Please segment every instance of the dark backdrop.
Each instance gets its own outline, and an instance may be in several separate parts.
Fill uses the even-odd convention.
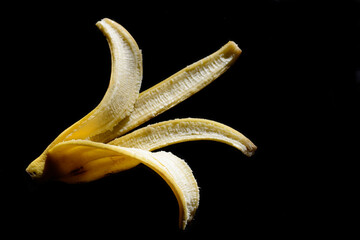
[[[146,4],[98,3],[82,5],[64,4],[13,4],[3,8],[2,40],[4,50],[2,100],[4,108],[2,118],[5,135],[0,169],[3,205],[1,216],[6,222],[0,228],[19,234],[25,232],[35,237],[45,235],[49,231],[56,235],[71,236],[110,236],[121,237],[122,232],[137,234],[158,232],[171,238],[176,235],[190,237],[208,233],[242,237],[286,237],[315,234],[346,234],[356,225],[349,218],[355,214],[352,206],[357,159],[353,153],[357,145],[356,135],[358,128],[355,114],[358,109],[360,72],[359,53],[359,1],[314,2],[273,0],[275,1],[247,1],[208,3],[202,5],[192,2],[180,2],[176,4]],[[160,177],[143,166],[89,184],[71,185],[51,182],[40,184],[32,181],[25,172],[26,166],[39,155],[56,136],[95,107],[105,93],[110,75],[110,55],[106,41],[94,23],[105,17],[111,18],[124,26],[133,36],[142,50],[144,71],[143,90],[157,83],[186,66],[212,53],[230,40],[235,41],[243,51],[235,65],[215,82],[189,99],[151,121],[154,122],[184,117],[199,117],[215,120],[231,126],[248,136],[258,147],[257,153],[250,159],[229,146],[211,142],[191,142],[165,148],[187,161],[192,169],[200,187],[200,206],[194,220],[183,233],[177,229],[178,213],[177,202],[170,189]]]

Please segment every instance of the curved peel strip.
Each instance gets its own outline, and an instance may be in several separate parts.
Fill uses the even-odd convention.
[[[138,97],[142,79],[142,58],[141,53],[135,41],[125,28],[110,19],[104,19],[96,24],[106,37],[108,41],[110,49],[112,62],[111,76],[109,85],[104,97],[97,107],[84,117],[61,133],[47,148],[43,153],[29,165],[26,171],[34,178],[41,178],[46,158],[47,151],[58,143],[64,141],[75,139],[87,139],[93,136],[110,130],[119,122],[130,114],[133,109],[135,101]]]
[[[240,48],[235,43],[230,41],[216,52],[203,59],[196,62],[183,69],[170,77],[140,94],[135,104],[134,111],[126,118],[114,127],[113,131],[108,131],[102,134],[97,137],[93,138],[94,141],[105,140],[102,142],[108,142],[126,133],[154,117],[162,113],[196,93],[212,82],[227,70],[237,59],[241,52]]]
[[[107,175],[125,170],[134,165],[142,163],[149,167],[161,176],[171,188],[177,198],[179,206],[179,223],[181,228],[185,229],[187,223],[192,220],[199,203],[199,191],[198,186],[190,168],[184,161],[172,154],[167,152],[160,152],[154,153],[139,149],[127,148],[89,141],[83,140],[74,140],[61,143],[49,150],[48,155],[48,161],[49,166],[47,174],[51,174],[53,178],[70,183],[86,182],[95,180]]]
[[[247,138],[239,132],[223,124],[211,120],[191,118],[186,118],[184,119],[177,119],[158,123],[141,128],[133,132],[109,142],[108,144],[126,147],[137,148],[152,151],[174,144],[187,141],[206,140],[211,140],[225,143],[238,149],[248,156],[252,155],[256,149],[256,146]]]
[[[129,33],[119,24],[109,19],[104,19],[96,24],[106,37],[108,41],[111,53],[112,66],[111,73],[110,83],[106,93],[99,105],[90,113],[85,117],[76,123],[72,131],[64,140],[77,139],[87,139],[93,136],[112,129],[115,125],[129,115],[132,111],[136,100],[139,94],[142,78],[142,58],[141,53],[135,41]]]

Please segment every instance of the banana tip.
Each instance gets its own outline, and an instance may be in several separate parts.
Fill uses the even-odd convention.
[[[30,176],[31,178],[35,179],[39,179],[43,177],[43,175],[45,167],[45,161],[41,158],[44,158],[41,156],[29,164],[27,168],[25,170]]]
[[[246,156],[250,157],[254,155],[257,149],[257,146],[253,144],[252,144],[248,146],[247,147],[247,151],[245,153]]]
[[[228,44],[231,49],[236,55],[240,55],[242,52],[242,51],[234,41],[229,41]]]

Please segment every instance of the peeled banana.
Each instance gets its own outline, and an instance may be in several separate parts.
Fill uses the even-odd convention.
[[[134,167],[141,163],[149,167],[161,176],[171,188],[178,201],[179,207],[179,225],[182,230],[193,218],[199,203],[199,191],[197,183],[190,168],[183,160],[168,152],[151,152],[169,145],[186,141],[205,140],[211,140],[225,143],[238,149],[248,156],[252,156],[256,149],[255,145],[241,133],[225,125],[210,120],[191,118],[171,120],[150,125],[131,132],[135,128],[186,99],[206,86],[227,70],[237,59],[241,51],[234,42],[229,42],[217,51],[182,70],[149,89],[139,94],[142,80],[142,57],[141,52],[137,44],[130,34],[119,24],[106,18],[96,24],[105,36],[109,44],[112,63],[110,82],[109,86],[102,100],[97,107],[84,117],[61,133],[45,150],[39,157],[29,164],[26,170],[33,179],[46,180],[56,180],[71,183],[77,183],[93,181],[111,174],[117,173]]]

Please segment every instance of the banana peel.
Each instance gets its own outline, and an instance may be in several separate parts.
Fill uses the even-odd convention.
[[[152,152],[169,145],[187,141],[210,140],[221,142],[237,148],[247,156],[252,156],[257,147],[241,133],[223,124],[209,120],[192,118],[178,119],[152,124],[132,132],[130,131],[188,98],[205,87],[226,71],[237,59],[241,51],[235,43],[230,41],[217,51],[210,55],[192,64],[147,90],[140,93],[142,78],[142,57],[140,49],[131,35],[119,24],[106,18],[96,24],[105,36],[109,44],[112,64],[110,81],[109,86],[102,100],[97,107],[84,117],[61,133],[45,150],[39,157],[29,164],[26,171],[33,179],[42,180],[54,180],[69,183],[81,183],[93,181],[112,174],[127,170],[141,164],[146,165],[162,177],[170,187],[177,199],[179,206],[179,225],[181,229],[185,229],[186,225],[192,220],[199,204],[199,189],[195,178],[190,168],[185,161],[168,152]]]

